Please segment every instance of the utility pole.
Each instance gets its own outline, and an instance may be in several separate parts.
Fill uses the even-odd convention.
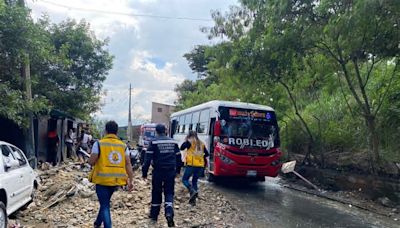
[[[127,135],[127,139],[128,141],[132,141],[132,129],[131,112],[131,92],[132,88],[130,83],[129,92],[129,111],[128,122]]]
[[[29,125],[28,127],[25,131],[25,141],[26,146],[25,151],[26,151],[26,155],[30,163],[34,167],[36,167],[35,145],[34,134],[33,113],[29,112],[27,118],[28,116]],[[32,91],[31,86],[30,63],[30,59],[29,54],[25,52],[22,56],[23,56],[22,63],[21,74],[23,81],[23,85],[25,92],[26,103],[32,103]],[[25,4],[24,0],[18,0],[16,4],[20,7],[25,8]]]

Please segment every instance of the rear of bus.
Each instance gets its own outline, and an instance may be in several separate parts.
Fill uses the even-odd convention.
[[[280,158],[282,154],[280,150],[279,130],[275,113],[272,108],[258,109],[250,109],[234,107],[226,107],[220,106],[218,109],[219,117],[214,126],[213,134],[214,138],[213,149],[214,153],[210,159],[211,163],[209,167],[210,174],[216,176],[229,176],[250,177],[264,180],[265,176],[276,177],[281,167]]]

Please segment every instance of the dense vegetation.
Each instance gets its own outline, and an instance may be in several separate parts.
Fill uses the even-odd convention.
[[[382,0],[241,0],[239,6],[232,6],[227,13],[216,11],[212,13],[215,23],[214,27],[202,29],[212,39],[221,37],[223,41],[211,46],[198,46],[185,56],[193,72],[198,73],[198,80],[194,81],[187,80],[176,87],[178,98],[177,104],[179,108],[186,108],[212,99],[235,100],[269,105],[275,108],[279,117],[283,147],[288,152],[301,153],[305,155],[304,162],[324,166],[325,154],[348,152],[365,155],[368,164],[367,171],[378,173],[387,163],[400,162],[400,144],[396,141],[400,136],[400,75],[399,71],[400,51],[400,1]]]
[[[112,57],[105,48],[107,42],[97,39],[91,31],[88,24],[83,21],[78,23],[72,20],[68,20],[58,24],[52,24],[46,16],[35,22],[31,17],[28,9],[23,6],[23,1],[0,1],[0,116],[9,119],[22,126],[27,126],[27,113],[44,114],[51,109],[58,109],[79,118],[88,119],[90,114],[98,109],[102,86],[108,72],[112,66]],[[26,83],[21,72],[26,70],[26,66],[30,67],[32,91],[32,100],[27,99],[24,83]]]

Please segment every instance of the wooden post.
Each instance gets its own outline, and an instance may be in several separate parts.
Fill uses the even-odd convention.
[[[293,170],[292,172],[297,176],[307,183],[315,189],[315,190],[320,191],[320,189],[305,178],[301,175],[295,171]]]
[[[132,88],[130,83],[129,92],[129,104],[128,121],[127,136],[127,140],[131,142],[132,140],[132,134],[133,136],[132,128],[131,111],[131,94]]]
[[[28,115],[28,119],[29,123],[28,127],[25,132],[26,142],[26,155],[30,161],[32,167],[36,167],[35,144],[34,136],[34,132],[33,113],[29,112]],[[25,94],[26,102],[28,103],[32,103],[32,91],[31,87],[30,66],[30,62],[29,55],[25,54],[22,66],[22,76],[24,83]]]

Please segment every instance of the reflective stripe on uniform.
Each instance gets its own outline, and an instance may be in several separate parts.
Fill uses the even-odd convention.
[[[153,143],[151,144],[155,144],[168,143],[175,143],[173,144],[178,143],[176,141],[172,140],[156,140],[151,142]]]
[[[172,207],[173,205],[173,203],[171,202],[165,202],[165,206],[168,207]]]
[[[152,207],[157,207],[161,206],[161,204],[151,204]]]
[[[146,154],[153,154],[155,152],[151,151],[146,151]]]
[[[126,148],[126,145],[122,144],[111,143],[107,142],[99,142],[100,146],[104,146],[119,147]]]
[[[97,173],[97,176],[106,177],[125,177],[128,175],[116,173]]]

